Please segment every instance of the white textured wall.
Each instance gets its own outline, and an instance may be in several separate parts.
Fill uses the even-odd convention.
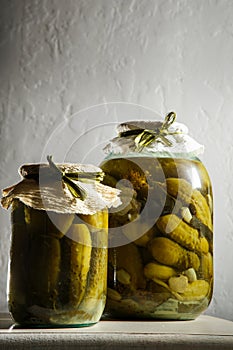
[[[233,26],[232,22],[233,0],[130,0],[0,0],[0,121],[1,125],[0,152],[1,189],[18,180],[17,169],[21,163],[40,161],[45,142],[56,126],[82,108],[107,101],[122,101],[140,104],[158,111],[162,115],[171,110],[176,110],[180,121],[187,124],[193,137],[206,145],[206,151],[203,159],[208,169],[213,182],[215,201],[215,288],[214,297],[208,313],[217,316],[233,320],[233,183],[232,179],[233,159],[232,139],[233,129]],[[1,209],[0,246],[0,310],[6,310],[6,300],[5,291],[10,231],[9,224],[9,213]],[[85,129],[85,123],[80,122],[80,127]]]

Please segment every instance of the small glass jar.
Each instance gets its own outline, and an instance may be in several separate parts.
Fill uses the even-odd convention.
[[[51,212],[49,216],[46,211],[34,209],[15,199],[12,205],[12,236],[10,256],[9,288],[8,295],[9,309],[15,321],[22,325],[58,325],[86,326],[98,322],[104,309],[106,298],[107,261],[107,210],[86,217],[70,214],[58,214]],[[96,232],[96,227],[89,224],[96,221],[100,229],[98,233],[99,247],[92,246],[92,237]],[[49,217],[55,215],[64,227],[63,231],[58,230]]]
[[[20,169],[25,178],[18,184],[5,191],[5,196],[2,201],[4,207],[12,206],[12,231],[9,272],[8,293],[9,310],[15,322],[20,325],[45,327],[70,326],[77,327],[88,326],[99,321],[106,303],[107,275],[108,214],[107,207],[109,203],[96,204],[96,208],[91,208],[88,201],[90,196],[99,198],[101,193],[96,194],[96,183],[94,179],[90,180],[90,172],[88,175],[89,187],[92,186],[91,194],[86,186],[86,199],[73,197],[81,183],[65,178],[69,185],[74,187],[71,193],[65,181],[54,179],[49,174],[39,185],[35,168],[32,164],[29,170],[26,165]],[[98,188],[104,186],[101,191],[108,191],[108,187],[98,183]],[[77,173],[78,166],[74,165],[72,169],[72,174]],[[51,169],[47,166],[43,168],[47,174]],[[82,178],[86,176],[82,168]],[[40,196],[44,197],[42,202]],[[84,193],[84,186],[81,191]],[[62,197],[59,188],[63,193]]]
[[[132,134],[130,134],[130,151],[120,154],[118,147],[118,153],[113,154],[116,144],[112,146],[112,152],[100,166],[105,173],[105,183],[122,189],[121,197],[125,207],[110,213],[109,220],[109,230],[108,287],[107,302],[105,310],[105,315],[111,318],[160,319],[185,320],[194,319],[206,309],[211,299],[213,288],[213,206],[211,182],[204,166],[198,158],[189,152],[171,153],[171,146],[164,145],[166,152],[153,152],[143,149],[132,152]],[[121,146],[121,134],[118,139],[114,139],[118,146]],[[156,137],[164,124],[160,123]],[[129,194],[130,186],[132,191],[131,198]],[[165,137],[170,134],[168,129]],[[175,140],[171,144],[175,147]],[[124,146],[127,141],[123,140]]]

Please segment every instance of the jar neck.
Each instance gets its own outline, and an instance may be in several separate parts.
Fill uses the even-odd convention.
[[[138,152],[118,153],[114,153],[112,152],[108,154],[105,158],[105,160],[117,159],[122,158],[126,159],[129,158],[166,158],[183,159],[199,161],[202,161],[195,155],[193,155],[185,153],[179,153],[159,152],[147,152],[143,151],[145,152]]]

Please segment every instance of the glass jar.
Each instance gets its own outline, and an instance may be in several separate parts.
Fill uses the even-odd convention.
[[[27,206],[15,199],[12,205],[12,236],[10,258],[9,289],[8,293],[9,309],[16,323],[27,325],[66,325],[83,326],[98,322],[104,309],[106,296],[107,262],[107,211],[103,211],[87,217],[69,214],[57,214],[50,211],[50,216],[57,215],[57,219],[64,227],[63,231],[57,229],[44,210],[36,210]],[[98,234],[98,246],[92,246],[92,237],[96,232],[96,227],[91,224],[97,222],[99,227]]]
[[[25,178],[18,184],[5,191],[5,197],[1,200],[4,207],[11,205],[12,232],[8,289],[8,299],[9,309],[15,322],[21,325],[42,327],[73,326],[79,327],[91,325],[99,321],[106,303],[107,275],[108,214],[107,206],[110,204],[103,201],[92,209],[88,201],[90,196],[95,197],[100,197],[102,193],[97,193],[95,179],[89,180],[92,190],[85,189],[86,194],[85,199],[73,197],[75,191],[80,184],[76,181],[69,179],[69,186],[73,186],[72,194],[67,187],[62,197],[58,187],[63,191],[66,186],[66,182],[46,177],[40,185],[36,179],[34,165],[28,170],[27,166],[23,166],[21,170]],[[101,191],[108,191],[108,187],[98,183],[97,187],[104,186]],[[82,176],[89,178],[91,173],[85,174],[82,168]],[[71,169],[77,173],[77,164]],[[44,197],[42,202],[39,196]],[[61,208],[64,203],[68,205]],[[84,187],[81,188],[84,194]],[[46,170],[48,176],[48,166]]]
[[[151,152],[143,150],[120,154],[111,153],[100,166],[106,175],[104,181],[111,186],[119,186],[122,192],[121,197],[125,207],[110,213],[109,218],[109,230],[108,287],[107,301],[105,315],[109,317],[145,319],[161,319],[184,320],[194,319],[206,309],[211,299],[213,288],[213,206],[211,182],[204,166],[199,159],[188,152],[180,154],[168,152],[172,144],[164,146],[167,152]],[[120,135],[118,145],[120,145],[122,136]],[[131,188],[132,195],[127,194]]]

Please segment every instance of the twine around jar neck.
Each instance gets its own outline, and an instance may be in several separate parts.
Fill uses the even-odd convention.
[[[75,181],[79,181],[86,182],[91,180],[93,181],[97,181],[99,182],[103,180],[104,174],[103,172],[70,172],[62,171],[52,160],[52,156],[47,156],[47,158],[49,165],[55,176],[56,176],[65,183],[71,194],[76,198],[78,198],[82,200],[82,201],[86,199],[87,194],[85,190],[81,185],[74,182]]]
[[[130,130],[124,131],[119,133],[119,137],[128,137],[135,136],[134,141],[136,149],[136,151],[140,152],[144,149],[142,148],[149,146],[151,143],[156,142],[160,142],[164,144],[165,146],[170,147],[172,146],[172,142],[166,137],[169,135],[179,134],[182,132],[178,131],[169,131],[169,127],[173,124],[176,118],[176,114],[175,112],[171,112],[166,115],[165,120],[161,126],[161,127],[157,128],[153,130],[140,128],[135,128],[135,126],[128,124],[133,128]]]

